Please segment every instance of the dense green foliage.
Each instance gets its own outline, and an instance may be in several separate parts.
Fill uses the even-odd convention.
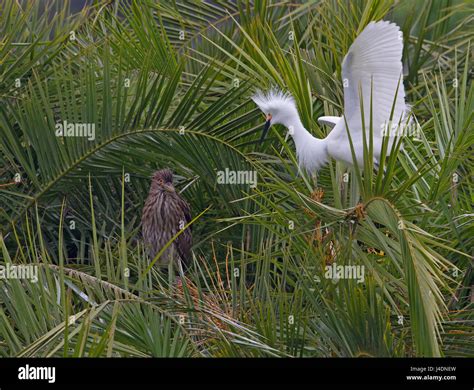
[[[473,96],[471,63],[472,13],[469,2],[409,0],[243,1],[98,1],[78,14],[70,15],[68,1],[18,2],[12,0],[0,2],[0,264],[32,264],[38,267],[38,283],[25,279],[0,279],[0,356],[474,356],[473,270],[474,222]],[[340,75],[342,58],[356,36],[372,19],[394,21],[403,29],[406,97],[421,128],[417,138],[403,137],[403,147],[391,154],[377,174],[368,163],[362,171],[333,161],[314,178],[298,172],[293,144],[283,128],[275,125],[263,146],[257,144],[264,119],[249,97],[256,88],[281,87],[295,96],[304,126],[316,136],[324,136],[330,130],[317,124],[317,116],[341,114],[343,97]],[[140,215],[154,169],[172,167],[182,195],[190,202],[193,214],[194,258],[186,279],[178,283],[149,265],[140,237]],[[365,266],[365,283],[350,279],[327,280],[324,266],[331,263]],[[215,172],[227,169],[257,172],[258,186],[217,184]],[[55,136],[55,124],[62,121],[95,124],[95,139]]]

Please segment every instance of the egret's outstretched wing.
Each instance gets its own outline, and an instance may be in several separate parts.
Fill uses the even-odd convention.
[[[405,101],[405,93],[403,84],[402,63],[403,40],[402,33],[397,25],[386,21],[370,22],[352,44],[342,63],[342,75],[344,90],[344,114],[349,125],[351,137],[357,136],[353,131],[361,131],[361,114],[360,95],[363,99],[364,113],[364,121],[368,130],[370,119],[370,105],[372,100],[374,139],[381,137],[383,127],[388,124],[393,106],[394,108],[392,122],[397,125],[399,120],[405,116],[408,110]]]
[[[322,116],[317,119],[318,123],[322,125],[327,125],[332,128],[341,120],[341,117],[329,116]]]

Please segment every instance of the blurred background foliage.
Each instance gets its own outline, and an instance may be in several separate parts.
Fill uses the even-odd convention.
[[[474,356],[473,175],[472,3],[463,0],[273,1],[20,1],[8,0],[0,3],[0,264],[35,264],[39,270],[39,281],[0,279],[0,356],[289,356],[302,357],[373,356]],[[371,20],[394,20],[404,32],[404,80],[408,101],[421,128],[417,138],[404,137],[404,148],[387,158],[385,173],[362,172],[333,161],[314,178],[298,173],[292,142],[277,125],[263,145],[257,143],[264,118],[249,98],[255,89],[277,86],[294,94],[305,128],[320,138],[330,131],[318,125],[317,116],[341,114],[343,97],[340,75],[342,59],[354,39]],[[153,170],[172,167],[179,190],[190,204],[195,217],[193,266],[180,284],[167,279],[159,269],[146,272],[148,262],[140,236],[140,216]],[[365,282],[325,279],[324,266],[331,263],[365,266]],[[55,136],[55,124],[65,120],[70,123],[95,123],[95,139]],[[258,186],[217,184],[216,172],[226,169],[257,172]]]

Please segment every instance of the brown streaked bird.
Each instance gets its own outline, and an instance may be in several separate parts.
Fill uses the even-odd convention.
[[[173,174],[171,170],[167,169],[163,169],[155,172],[153,176],[149,193],[144,206],[142,217],[142,235],[150,257],[153,260],[163,247],[187,224],[191,221],[191,217],[189,204],[176,192],[173,183]],[[190,226],[184,230],[162,254],[155,264],[159,266],[168,266],[171,260],[177,265],[180,260],[184,267],[189,264],[191,257],[192,235]]]

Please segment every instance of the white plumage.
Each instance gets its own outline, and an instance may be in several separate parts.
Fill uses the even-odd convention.
[[[392,127],[389,122],[393,108],[392,122],[396,127],[399,123],[404,124],[408,113],[408,107],[405,102],[405,94],[402,76],[402,60],[403,43],[402,34],[397,24],[382,21],[369,23],[352,44],[342,63],[342,77],[344,89],[344,117],[323,116],[318,119],[319,124],[330,125],[333,129],[325,139],[316,139],[302,125],[294,99],[288,94],[273,89],[267,93],[257,92],[252,98],[262,111],[268,115],[267,127],[271,124],[281,124],[287,127],[294,140],[300,166],[310,172],[320,169],[330,157],[348,164],[353,163],[349,139],[345,128],[347,123],[359,167],[363,165],[363,132],[361,112],[361,96],[364,108],[365,134],[369,145],[370,107],[372,101],[373,152],[375,163],[379,162],[384,133],[389,135]],[[393,137],[389,141],[389,153]]]

